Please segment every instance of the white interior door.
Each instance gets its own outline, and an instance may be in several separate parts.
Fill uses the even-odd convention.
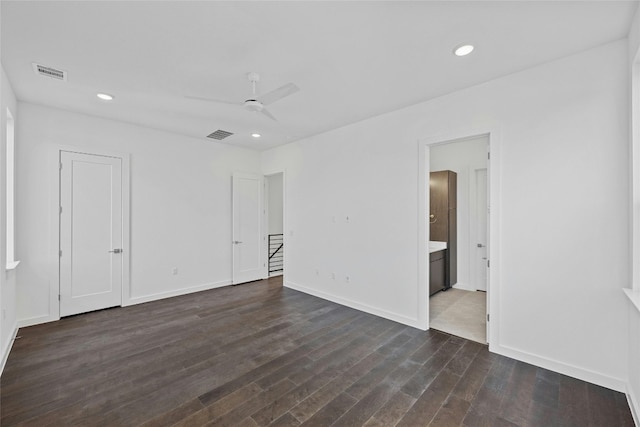
[[[487,198],[487,169],[478,169],[475,171],[476,177],[476,214],[475,223],[476,234],[475,257],[475,281],[477,290],[486,291],[487,287],[487,230],[488,207]]]
[[[122,273],[123,269],[122,236],[123,213],[122,208],[122,158],[61,151],[60,160],[60,316],[66,316],[121,305],[122,297]]]
[[[237,284],[261,279],[266,276],[266,264],[263,253],[264,227],[264,213],[263,202],[264,176],[242,173],[233,173],[232,188],[233,231],[232,235],[233,257],[233,272],[232,283]]]

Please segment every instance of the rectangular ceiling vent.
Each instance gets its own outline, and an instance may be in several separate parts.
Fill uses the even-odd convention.
[[[67,71],[61,70],[35,63],[33,63],[33,68],[35,73],[42,76],[48,77],[59,80],[67,81]]]
[[[208,135],[207,138],[215,139],[218,140],[222,140],[232,135],[233,135],[233,133],[222,130],[216,130],[216,131]]]

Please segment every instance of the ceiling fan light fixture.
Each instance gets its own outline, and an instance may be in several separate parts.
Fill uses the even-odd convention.
[[[97,93],[97,97],[102,100],[106,101],[110,101],[114,99],[114,96],[109,94],[103,93]]]
[[[255,112],[261,112],[264,108],[263,104],[256,100],[246,100],[244,104],[244,108],[250,111]]]
[[[464,44],[457,46],[454,50],[454,54],[459,57],[465,56],[469,54],[474,50],[474,46],[470,44]]]
[[[250,135],[254,138],[260,138],[261,136],[261,134],[257,133],[253,133]]]

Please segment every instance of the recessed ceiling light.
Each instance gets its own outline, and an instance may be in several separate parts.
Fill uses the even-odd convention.
[[[260,138],[261,136],[261,134],[257,133],[252,133],[251,136],[255,138]]]
[[[104,93],[98,93],[97,96],[99,99],[107,101],[110,101],[114,99],[114,96]]]
[[[454,49],[454,54],[457,56],[465,56],[469,54],[474,50],[474,46],[469,44],[465,44],[459,46]]]

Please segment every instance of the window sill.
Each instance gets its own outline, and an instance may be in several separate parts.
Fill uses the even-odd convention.
[[[6,264],[5,270],[14,270],[19,265],[20,261],[14,261]]]
[[[623,290],[632,303],[639,312],[640,310],[640,290],[636,290],[625,288]]]

